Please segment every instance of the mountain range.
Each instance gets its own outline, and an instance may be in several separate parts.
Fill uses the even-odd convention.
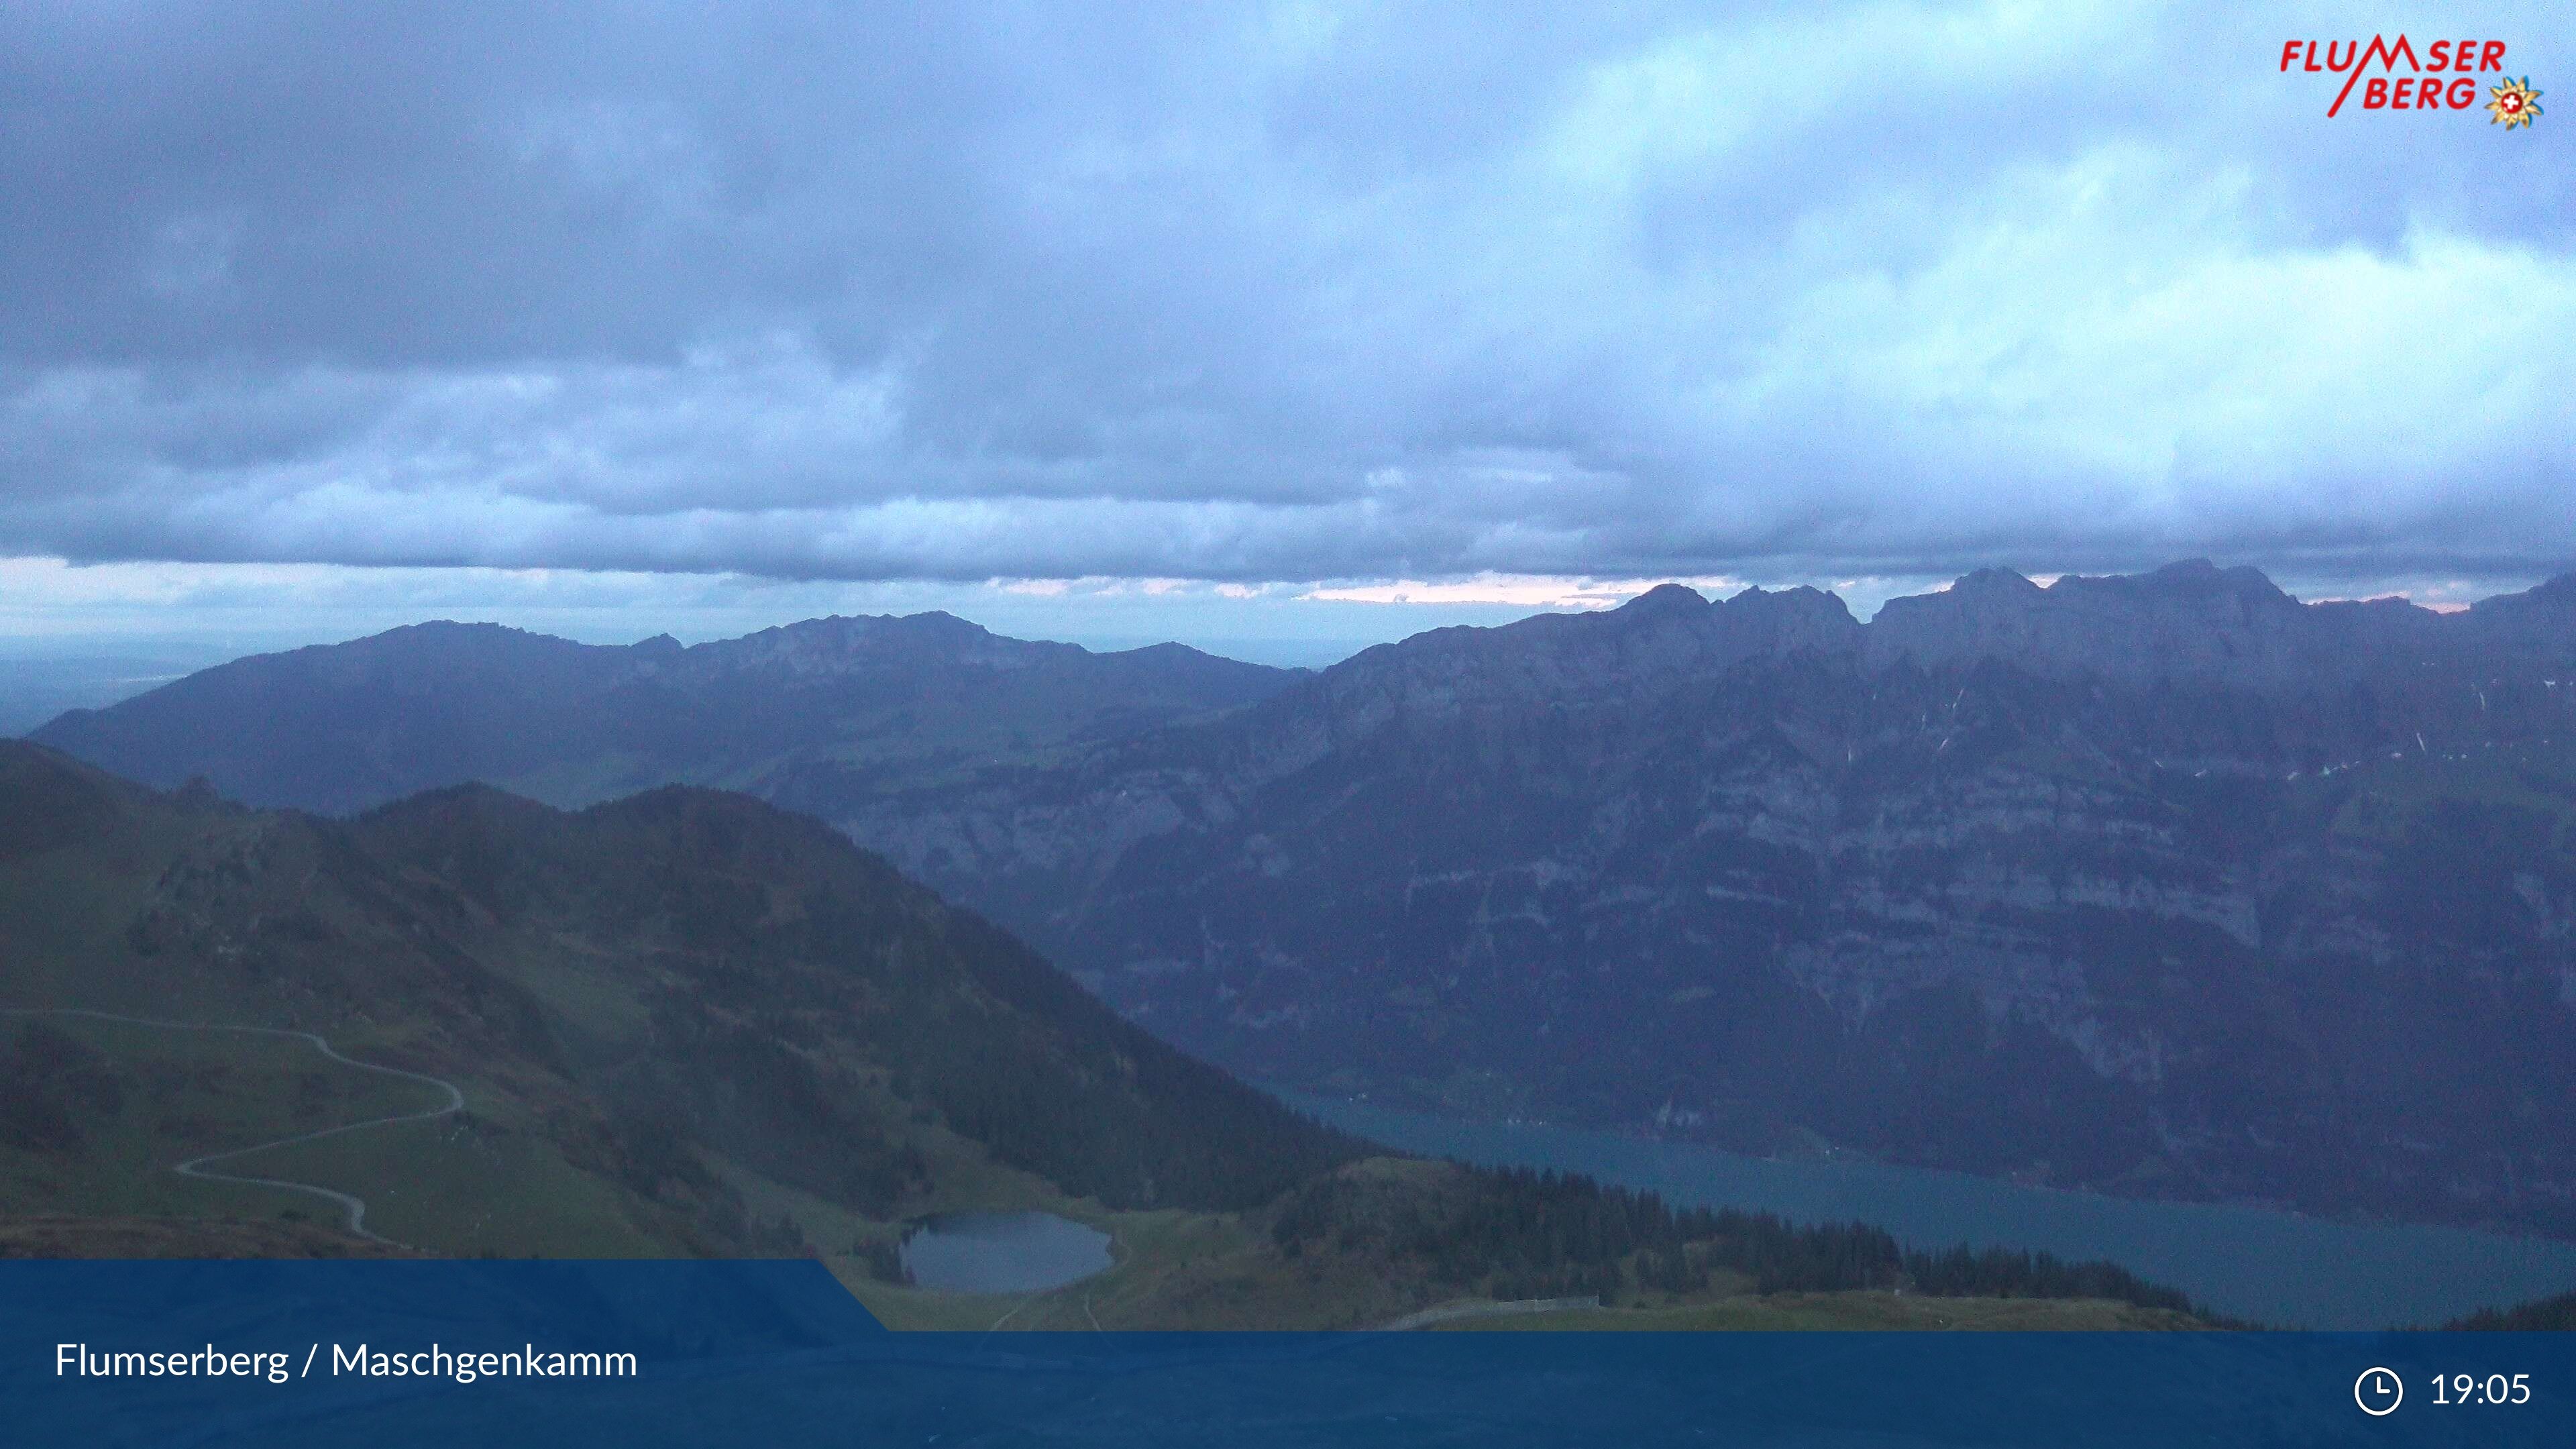
[[[1768,1217],[1688,1209],[1588,1182],[1403,1159],[1322,1126],[1127,1023],[1001,929],[940,899],[821,824],[734,793],[668,786],[572,814],[475,784],[426,792],[344,820],[242,808],[201,785],[165,794],[14,741],[0,745],[0,1255],[813,1255],[897,1327],[1342,1326],[1501,1297],[1603,1299],[1594,1312],[1778,1326],[1801,1323],[2192,1326],[2187,1302],[2113,1268],[2014,1254],[1922,1253],[1862,1226],[1794,1228]],[[1097,1226],[1115,1257],[1078,1292],[998,1300],[911,1285],[901,1244],[944,1212],[1046,1211]]]
[[[822,622],[764,636],[901,638],[915,650],[811,649],[802,668],[718,665],[750,643],[606,650],[447,625],[225,666],[103,711],[65,715],[37,739],[167,785],[199,775],[257,802],[352,810],[403,788],[486,777],[568,804],[665,778],[730,783],[819,818],[1023,936],[1139,1026],[1257,1080],[1443,1110],[1579,1121],[1772,1153],[1847,1152],[2075,1187],[2576,1232],[2576,1019],[2576,576],[2444,614],[2398,601],[2299,603],[2255,571],[2189,563],[2133,577],[2032,580],[1988,570],[1859,622],[1829,593],[1751,590],[1719,603],[1668,585],[1615,610],[1423,634],[1312,674],[1253,669],[1172,650],[1108,656],[1009,643],[945,618]],[[927,698],[1014,701],[938,714]],[[1043,650],[1052,674],[993,663]]]
[[[687,648],[665,635],[627,647],[592,646],[487,624],[425,623],[346,643],[251,657],[199,672],[105,710],[74,710],[31,735],[128,778],[169,788],[202,774],[230,797],[265,806],[344,814],[441,785],[481,780],[551,804],[590,804],[670,782],[743,789],[770,799],[799,799],[817,786],[856,792],[933,782],[997,758],[1036,756],[1225,711],[1259,699],[1303,675],[1164,645],[1100,655],[1069,644],[1009,640],[946,614],[822,619]]]

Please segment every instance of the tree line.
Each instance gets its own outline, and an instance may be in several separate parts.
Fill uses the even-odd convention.
[[[1436,1281],[1509,1299],[1596,1295],[1609,1302],[1631,1287],[1679,1295],[1709,1291],[1722,1272],[1762,1293],[1882,1290],[1948,1297],[2091,1298],[2208,1317],[2181,1292],[2148,1282],[2107,1261],[2068,1262],[2049,1253],[2002,1249],[1929,1251],[1905,1246],[1886,1230],[1859,1223],[1794,1225],[1773,1214],[1700,1207],[1674,1208],[1656,1195],[1547,1169],[1464,1169],[1446,1191],[1400,1193],[1344,1173],[1313,1180],[1286,1199],[1273,1222],[1273,1239],[1282,1252],[1298,1257],[1312,1246],[1371,1252],[1416,1264]]]

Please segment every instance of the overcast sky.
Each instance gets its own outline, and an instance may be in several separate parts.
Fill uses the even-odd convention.
[[[159,631],[329,638],[429,614],[505,618],[602,638],[725,632],[813,612],[940,605],[1014,631],[1070,637],[1384,637],[1450,619],[1615,599],[1650,578],[1841,584],[1859,606],[1980,564],[2101,573],[2207,554],[2315,592],[2478,597],[2575,565],[2575,78],[2563,6],[2488,6],[2440,33],[2502,40],[2553,114],[2510,134],[2478,112],[2327,112],[2334,78],[2277,69],[2287,38],[2351,39],[2407,17],[2324,4],[2256,16],[2244,5],[1689,6],[1053,6],[86,3],[0,7],[0,633],[20,641]]]

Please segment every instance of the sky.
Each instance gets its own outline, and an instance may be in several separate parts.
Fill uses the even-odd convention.
[[[1006,632],[1107,644],[1176,637],[1275,662],[1310,662],[1423,627],[1614,603],[1659,580],[1835,587],[1860,611],[1986,564],[2037,574],[2133,571],[2196,555],[2259,566],[2301,595],[2474,599],[2576,568],[2576,382],[2565,374],[2576,318],[2576,91],[2565,9],[2308,5],[1209,6],[283,3],[70,0],[0,14],[0,656],[155,644],[217,652],[349,636],[427,617],[490,618],[601,641],[718,637],[814,614],[945,608]],[[2538,124],[2508,132],[2477,111],[2329,110],[2339,78],[2280,69],[2286,40],[2350,41],[2413,23],[2412,37],[2505,41],[2504,69],[2545,93]]]

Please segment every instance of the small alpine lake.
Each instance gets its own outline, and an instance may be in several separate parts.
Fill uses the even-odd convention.
[[[2343,1223],[2260,1207],[2128,1199],[1857,1160],[1765,1159],[1712,1148],[1553,1125],[1467,1120],[1386,1109],[1358,1101],[1279,1092],[1289,1104],[1337,1127],[1407,1151],[1488,1165],[1554,1169],[1660,1194],[1670,1204],[1763,1210],[1800,1223],[1859,1220],[1885,1228],[1910,1246],[1937,1249],[1963,1244],[2046,1251],[2067,1259],[2108,1259],[2226,1314],[2280,1327],[2349,1330],[2438,1324],[2483,1307],[2500,1307],[2576,1289],[2576,1244],[2441,1226]]]
[[[903,1265],[918,1286],[959,1293],[1012,1294],[1045,1291],[1087,1278],[1112,1266],[1109,1234],[1044,1211],[951,1213],[927,1219],[906,1237],[899,1253]]]

